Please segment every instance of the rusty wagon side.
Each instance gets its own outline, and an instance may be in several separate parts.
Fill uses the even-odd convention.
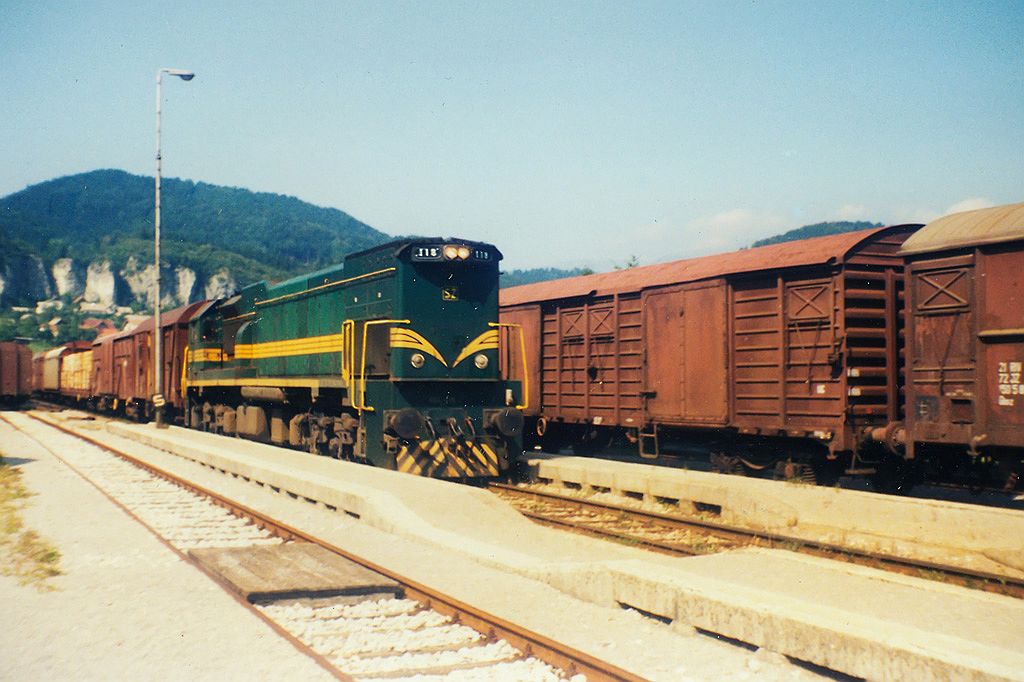
[[[952,214],[931,222],[905,243],[900,253],[907,259],[907,360],[908,364],[907,403],[908,446],[911,457],[919,450],[944,446],[980,470],[997,460],[1009,483],[1014,483],[1024,456],[1024,203]]]
[[[0,342],[0,402],[19,403],[28,398],[32,391],[33,368],[32,363],[32,354],[27,344],[17,341]]]
[[[897,250],[919,225],[902,225],[760,247],[726,254],[510,288],[502,292],[502,322],[521,326],[527,349],[526,369],[513,353],[502,359],[511,378],[526,376],[530,389],[527,413],[534,431],[555,447],[568,441],[584,450],[604,444],[617,431],[637,443],[640,454],[654,458],[670,442],[700,441],[730,461],[758,465],[756,453],[771,452],[773,461],[802,449],[869,473],[872,465],[861,461],[867,444],[886,439],[901,419],[900,302],[903,266]]]

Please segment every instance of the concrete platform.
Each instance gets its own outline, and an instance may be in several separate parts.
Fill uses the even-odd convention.
[[[37,680],[232,680],[329,681],[337,679],[298,651],[267,624],[172,551],[126,513],[35,442],[0,421],[0,453],[9,465],[20,470],[29,496],[20,501],[25,529],[35,532],[59,551],[61,574],[42,586],[20,584],[15,577],[0,576],[0,680],[22,681]]]
[[[559,455],[536,455],[527,460],[533,478],[591,493],[605,490],[650,501],[676,500],[684,513],[714,507],[721,522],[812,540],[820,540],[857,549],[884,552],[907,558],[952,564],[1005,577],[1024,579],[1024,511],[880,494],[795,483],[739,477],[725,477],[710,473]]]
[[[252,480],[301,500],[347,512],[368,526],[385,529],[415,546],[436,548],[449,564],[454,553],[508,574],[540,582],[572,596],[603,606],[632,607],[673,623],[679,632],[708,631],[850,674],[872,678],[945,679],[1019,679],[1024,666],[1024,603],[1016,600],[781,551],[742,551],[708,557],[676,559],[537,527],[484,491],[310,456],[273,447],[182,430],[116,423],[108,431]],[[463,589],[440,572],[427,582],[443,589]],[[487,602],[504,596],[496,586],[475,598]],[[222,476],[224,486],[238,486],[235,476]],[[169,467],[176,466],[171,458],[153,456]]]
[[[251,603],[263,603],[280,600],[337,597],[344,597],[353,602],[386,597],[400,597],[404,591],[395,581],[378,574],[311,543],[290,543],[278,545],[262,545],[253,547],[192,549],[188,552],[204,570]]]

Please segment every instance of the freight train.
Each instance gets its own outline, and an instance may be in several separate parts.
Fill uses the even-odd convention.
[[[522,448],[521,386],[501,378],[499,369],[498,270],[502,255],[494,246],[473,241],[436,238],[402,240],[348,256],[343,264],[276,284],[256,283],[227,299],[195,303],[161,315],[163,395],[154,397],[153,318],[130,331],[103,337],[88,345],[68,345],[36,356],[39,392],[100,410],[148,420],[161,408],[170,419],[192,428],[300,448],[316,453],[431,477],[460,479],[499,476],[517,460]]]
[[[732,253],[521,286],[501,291],[501,322],[521,329],[526,353],[503,352],[504,376],[521,378],[528,387],[526,425],[528,444],[555,451],[570,445],[579,453],[591,453],[619,440],[647,459],[696,449],[709,455],[715,470],[731,473],[772,472],[775,476],[829,482],[844,474],[871,476],[880,488],[907,487],[923,475],[1016,488],[1024,454],[1024,256],[1024,203],[945,216],[925,226],[900,225],[753,248]]]

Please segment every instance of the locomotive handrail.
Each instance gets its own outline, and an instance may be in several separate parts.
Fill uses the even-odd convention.
[[[521,405],[516,405],[517,409],[524,410],[528,408],[529,404],[529,375],[527,357],[525,346],[525,334],[521,324],[514,323],[488,322],[489,326],[496,328],[513,328],[518,330],[519,336],[523,374],[523,400]]]
[[[352,364],[354,356],[354,334],[355,320],[345,320],[342,325],[342,340],[341,373],[342,377],[350,391],[353,378],[353,369]]]
[[[384,324],[409,324],[411,321],[407,319],[385,319],[381,320],[370,320],[363,323],[362,345],[360,363],[360,388],[358,392],[360,405],[353,404],[356,409],[364,411],[375,411],[374,407],[367,405],[365,400],[366,382],[365,365],[369,327]]]

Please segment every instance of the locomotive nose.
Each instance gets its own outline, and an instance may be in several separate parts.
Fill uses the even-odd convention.
[[[402,439],[411,440],[418,437],[425,429],[426,422],[424,417],[417,409],[406,407],[388,416],[388,427],[392,428]]]

